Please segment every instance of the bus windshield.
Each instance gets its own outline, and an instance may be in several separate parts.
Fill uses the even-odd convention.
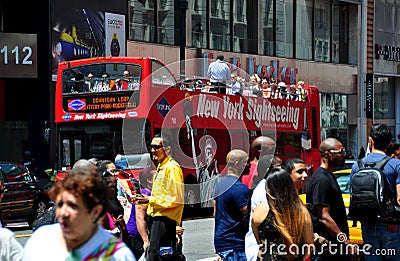
[[[62,76],[63,86],[62,90],[64,95],[74,93],[96,92],[119,91],[136,91],[140,90],[140,85],[142,73],[142,68],[140,64],[110,63],[98,63],[94,64],[88,64],[75,67],[64,70]]]

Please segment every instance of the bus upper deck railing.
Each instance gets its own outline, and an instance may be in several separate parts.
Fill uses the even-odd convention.
[[[178,87],[182,90],[189,91],[198,91],[210,93],[217,93],[216,89],[221,88],[225,88],[228,95],[240,95],[246,97],[261,97],[273,99],[279,99],[299,101],[309,101],[309,95],[307,91],[300,86],[292,85],[287,85],[282,83],[278,84],[261,84],[256,82],[234,81],[227,81],[226,86],[215,86],[210,84],[208,79],[193,78],[180,81],[176,83],[170,81],[164,82],[157,79],[153,79],[152,83],[154,86],[173,87]],[[139,77],[130,77],[131,79],[126,89],[122,89],[119,83],[124,79],[116,78],[108,78],[107,80],[100,78],[94,78],[93,83],[88,87],[82,87],[91,83],[87,80],[83,80],[77,81],[72,79],[64,82],[64,94],[74,93],[99,92],[129,90],[139,91],[141,86]]]
[[[309,95],[307,91],[300,86],[293,85],[273,84],[261,84],[253,82],[248,82],[228,81],[225,86],[219,86],[211,85],[208,81],[197,79],[192,80],[185,80],[179,83],[181,90],[192,91],[198,91],[210,93],[218,93],[216,89],[222,88],[226,88],[226,94],[231,95],[238,95],[250,97],[261,97],[275,99],[279,99],[299,101],[309,101]]]

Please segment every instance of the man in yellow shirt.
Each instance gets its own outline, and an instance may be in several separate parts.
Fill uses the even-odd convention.
[[[156,137],[153,138],[150,146],[153,160],[158,166],[154,178],[151,192],[151,196],[136,196],[136,201],[140,204],[148,203],[147,213],[150,220],[149,224],[150,230],[150,244],[146,261],[161,260],[175,260],[174,255],[170,252],[176,252],[176,226],[180,226],[181,222],[184,204],[184,186],[182,170],[177,162],[170,156],[172,148],[167,137]]]

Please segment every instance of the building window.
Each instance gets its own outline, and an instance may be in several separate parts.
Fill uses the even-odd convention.
[[[130,6],[129,18],[130,22],[129,35],[129,39],[150,42],[175,45],[175,38],[174,19],[175,15],[174,10],[174,0],[147,0],[149,1],[142,0],[138,1],[130,0],[129,4]]]
[[[313,16],[313,0],[297,0],[296,24],[296,59],[312,60],[312,46]]]
[[[248,1],[242,0],[235,0],[237,1],[233,1],[233,32],[234,36],[233,41],[233,51],[236,52],[242,52],[247,53],[249,50],[249,41],[251,41],[248,36],[248,28],[246,12],[246,7],[247,9],[246,2]]]
[[[394,92],[395,87],[395,82],[394,78],[380,77],[375,77],[374,82],[374,119],[394,119],[394,113],[395,115],[394,108],[395,108],[394,103],[394,99],[395,95]]]
[[[275,55],[274,50],[274,36],[275,32],[274,27],[274,14],[275,10],[274,7],[273,0],[264,0],[262,3],[262,11],[263,9],[262,16],[262,54],[265,55],[273,56]]]
[[[331,6],[329,0],[322,0],[315,3],[315,37],[314,41],[315,47],[315,61],[330,62],[330,49],[331,15]]]
[[[347,37],[345,39],[341,40],[340,45],[341,54],[340,59],[340,63],[343,63],[355,65],[358,63],[358,44],[359,46],[358,39],[358,9],[357,5],[350,5],[350,4],[346,6],[349,10],[348,21],[349,22],[342,25],[343,29],[343,37]],[[348,31],[348,34],[344,33]],[[344,53],[342,55],[342,49]],[[342,31],[341,34],[342,37]]]
[[[340,50],[339,45],[340,47],[340,20],[347,20],[347,15],[343,15],[342,11],[340,7],[339,2],[333,2],[332,5],[332,46],[331,50],[332,62],[335,63],[339,63]],[[342,47],[344,50],[343,46]]]
[[[231,41],[230,22],[231,18],[230,15],[230,6],[231,0],[210,0],[210,49],[216,50],[231,51]]]
[[[293,0],[276,0],[276,56],[281,57],[293,58],[293,51],[294,35],[293,30],[294,32],[293,26],[294,20],[293,16],[294,10]]]
[[[288,58],[294,58],[303,60],[349,64],[358,64],[358,11],[359,5],[337,0],[264,0],[260,1],[234,0],[191,0],[189,3],[188,16],[190,20],[187,24],[186,30],[191,31],[191,47],[251,54],[256,54]],[[129,0],[129,19],[130,23],[129,32],[129,39],[133,40],[172,45],[177,45],[179,38],[179,19],[173,0]],[[400,28],[400,24],[396,19],[390,25],[391,27]],[[381,11],[385,14],[389,11]]]
[[[198,48],[207,48],[207,30],[206,32],[207,24],[207,11],[206,0],[194,0],[190,3],[192,3],[192,8],[189,8],[191,14],[192,24],[192,46]]]
[[[158,24],[158,34],[157,36],[159,40],[158,42],[163,44],[167,44],[171,45],[175,44],[175,40],[174,17],[175,17],[174,10],[174,2],[176,1],[170,0],[158,0],[157,18]]]
[[[154,0],[144,1],[140,1],[130,0],[130,8],[129,39],[141,41],[151,42],[155,42],[155,19],[154,12],[155,8],[154,4]]]

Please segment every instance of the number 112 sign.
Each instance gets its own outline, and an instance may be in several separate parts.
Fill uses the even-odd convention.
[[[0,33],[0,78],[37,78],[37,35],[35,34],[2,33]]]

